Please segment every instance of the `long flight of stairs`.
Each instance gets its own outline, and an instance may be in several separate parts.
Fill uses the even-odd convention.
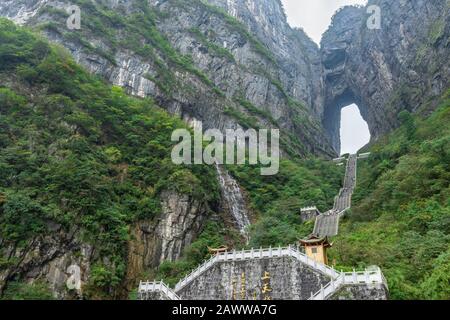
[[[340,219],[351,206],[351,200],[354,189],[356,185],[357,159],[357,155],[350,155],[347,162],[346,172],[344,180],[344,184],[338,195],[335,199],[334,208],[317,216],[316,219],[313,233],[321,238],[327,236],[329,237],[336,236],[339,231],[339,223]]]
[[[300,293],[302,286],[311,286],[306,289],[311,289],[315,286],[310,295],[306,294],[296,293],[295,299],[323,300],[346,297],[344,299],[388,299],[388,287],[386,281],[379,267],[373,267],[359,272],[355,271],[346,273],[338,271],[309,257],[297,245],[284,248],[265,248],[217,253],[177,283],[172,289],[161,281],[141,282],[138,291],[139,300],[169,300],[200,299],[204,298],[215,299],[222,296],[224,289],[222,282],[223,274],[218,276],[214,273],[223,265],[227,266],[226,270],[238,270],[241,281],[243,275],[260,277],[260,273],[272,263],[276,266],[278,272],[282,272],[283,268],[288,268],[289,273],[294,273],[292,279],[296,280],[295,271],[301,275]],[[339,220],[351,206],[351,199],[356,183],[357,155],[352,155],[348,158],[343,187],[336,198],[333,208],[327,212],[320,214],[316,217],[314,232],[316,236],[334,236],[338,234],[339,228]],[[330,282],[317,285],[308,276],[308,272],[313,272],[317,278],[324,278]],[[297,268],[292,269],[290,263],[282,262],[287,258],[297,262]],[[205,285],[215,281],[219,281],[219,286],[213,287]],[[202,294],[195,296],[195,288],[202,289]],[[271,280],[283,281],[272,276]],[[243,288],[247,288],[247,282]],[[299,287],[294,286],[296,291]]]

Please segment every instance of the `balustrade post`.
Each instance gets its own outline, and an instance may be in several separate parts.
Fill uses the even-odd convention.
[[[353,281],[355,284],[359,281],[357,281],[357,276],[356,271],[357,270],[353,269]]]
[[[378,267],[377,272],[379,278],[381,283],[385,283],[385,280],[380,267]],[[386,284],[387,286],[387,283]]]
[[[324,288],[322,284],[321,287],[320,291],[321,299],[321,300],[325,300]]]
[[[272,258],[273,256],[272,248],[270,245],[269,250],[269,257]]]

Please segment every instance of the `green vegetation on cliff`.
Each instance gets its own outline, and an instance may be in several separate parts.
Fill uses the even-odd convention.
[[[343,167],[338,167],[332,162],[321,160],[310,159],[301,161],[282,160],[280,164],[280,172],[274,176],[260,176],[257,168],[248,166],[242,167],[236,166],[228,168],[242,187],[246,190],[250,203],[251,209],[254,213],[256,222],[252,226],[250,231],[251,239],[249,246],[257,248],[261,246],[284,246],[296,243],[300,237],[304,237],[311,233],[314,225],[313,221],[302,223],[300,219],[300,208],[310,206],[316,206],[323,211],[330,209],[333,205],[334,198],[340,188],[343,175]]]
[[[214,169],[203,166],[182,167],[174,165],[170,158],[172,143],[170,138],[173,129],[185,127],[182,121],[169,115],[148,99],[141,100],[127,96],[122,89],[110,86],[88,73],[75,63],[63,49],[50,45],[44,40],[4,19],[0,19],[0,234],[2,246],[0,250],[0,269],[13,268],[17,262],[2,256],[7,247],[26,247],[29,241],[50,235],[55,228],[70,233],[80,229],[80,240],[96,245],[98,260],[89,288],[97,289],[106,296],[110,296],[125,277],[127,242],[129,235],[128,226],[135,221],[155,218],[161,212],[159,195],[161,191],[172,189],[204,201],[215,202],[219,195]],[[105,260],[109,274],[103,274]]]
[[[354,207],[340,230],[340,234],[335,241],[335,248],[331,251],[338,264],[349,267],[358,266],[379,265],[383,270],[390,285],[391,299],[450,299],[450,133],[450,91],[440,100],[440,107],[427,118],[414,117],[407,112],[402,112],[399,116],[403,124],[401,128],[379,141],[369,149],[372,153],[370,159],[358,162],[358,183],[354,197]]]
[[[261,176],[259,167],[248,166],[226,166],[230,173],[234,176],[245,191],[255,223],[249,229],[250,243],[246,244],[237,232],[233,233],[225,232],[226,228],[219,223],[211,221],[197,240],[186,250],[182,259],[175,262],[165,262],[156,270],[152,270],[152,276],[157,279],[161,279],[173,286],[182,278],[206,259],[210,257],[207,246],[215,248],[225,245],[235,249],[248,248],[252,247],[285,246],[296,243],[300,237],[304,237],[312,232],[314,222],[302,223],[300,219],[300,207],[315,205],[322,210],[326,210],[332,207],[334,196],[338,193],[343,175],[343,169],[328,161],[311,159],[302,161],[282,160],[280,164],[280,174],[273,176]]]
[[[170,159],[170,135],[174,129],[184,127],[182,121],[170,116],[148,99],[129,98],[120,88],[107,85],[103,80],[90,75],[73,61],[67,52],[59,47],[49,45],[47,41],[2,18],[0,24],[0,116],[0,230],[3,250],[9,247],[24,248],[34,239],[41,239],[52,234],[55,229],[69,232],[78,229],[79,240],[95,245],[98,257],[92,266],[90,281],[85,286],[85,298],[106,298],[115,296],[125,277],[127,246],[130,225],[137,220],[157,218],[161,211],[159,194],[162,190],[172,189],[212,203],[219,197],[214,169],[203,166],[183,167],[175,166]],[[341,173],[333,166],[320,161],[291,162],[286,160],[281,162],[281,174],[275,177],[260,177],[258,168],[237,166],[229,168],[247,191],[255,217],[262,217],[252,230],[253,245],[287,244],[296,241],[296,232],[302,227],[298,219],[298,207],[315,203],[325,209],[339,188]],[[162,264],[156,274],[173,283],[208,256],[207,246],[215,247],[226,243],[238,247],[244,246],[242,239],[221,221],[210,220],[197,240],[186,250],[182,261]],[[0,248],[0,270],[12,270],[4,296],[8,298],[47,297],[45,284],[29,285],[22,278],[18,268],[19,262],[5,256]]]

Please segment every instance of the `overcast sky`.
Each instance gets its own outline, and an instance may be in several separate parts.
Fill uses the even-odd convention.
[[[346,5],[361,4],[366,4],[368,0],[281,0],[283,4],[288,17],[288,21],[291,26],[299,27],[303,28],[308,35],[317,43],[320,43],[321,36],[327,29],[331,21],[331,19],[335,11],[341,7]]]
[[[340,128],[341,142],[341,154],[351,153],[352,154],[357,153],[359,149],[360,149],[368,143],[370,142],[370,134],[369,129],[367,123],[363,119],[361,115],[357,106],[353,104],[353,105],[346,107],[342,109],[341,130]]]
[[[288,19],[289,24],[294,27],[302,27],[308,35],[318,44],[320,44],[321,36],[327,29],[330,24],[332,17],[336,10],[345,5],[366,4],[368,0],[282,0]],[[359,149],[367,144],[370,140],[370,134],[367,124],[362,118],[356,105],[352,105],[342,110],[341,131],[341,142],[342,148],[341,153],[356,153]]]

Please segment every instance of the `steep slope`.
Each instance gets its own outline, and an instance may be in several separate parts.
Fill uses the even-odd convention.
[[[127,92],[143,97],[152,96],[169,111],[189,121],[202,120],[205,128],[274,127],[282,129],[282,145],[288,154],[304,156],[309,153],[332,156],[332,151],[320,124],[323,90],[320,74],[320,57],[318,48],[303,32],[291,29],[288,25],[280,2],[272,0],[251,2],[239,0],[225,1],[176,0],[160,1],[129,0],[125,1],[43,1],[23,0],[17,1],[1,0],[0,5],[0,14],[42,30],[47,37],[69,49],[77,61],[84,65],[88,70],[105,78],[112,83],[126,88]],[[80,5],[82,16],[81,30],[68,30],[66,26],[67,15],[66,10],[70,4]]]
[[[155,97],[164,108],[188,121],[202,120],[205,128],[262,127],[279,127],[282,131],[282,143],[284,150],[292,156],[311,154],[332,156],[340,151],[339,131],[341,107],[356,102],[368,124],[374,141],[398,126],[397,115],[402,110],[416,112],[419,106],[438,97],[448,85],[450,73],[448,59],[450,25],[448,1],[405,1],[371,0],[366,7],[345,7],[336,14],[329,29],[323,37],[320,50],[302,31],[289,28],[280,0],[247,1],[243,0],[192,0],[61,1],[0,0],[0,15],[42,30],[48,38],[67,47],[78,61],[90,70],[135,95]],[[79,5],[82,13],[82,30],[68,30],[66,26],[68,15],[66,10],[70,3]],[[366,9],[374,4],[380,8],[381,28],[372,30],[366,25],[371,14]],[[427,106],[427,112],[434,110],[434,105]]]
[[[4,298],[69,298],[81,296],[85,298],[123,298],[145,272],[159,272],[180,277],[208,256],[208,246],[226,245],[236,247],[244,245],[243,240],[230,217],[223,215],[219,207],[220,192],[215,167],[174,165],[170,158],[172,130],[186,126],[180,119],[170,116],[151,100],[128,97],[118,86],[111,87],[101,79],[91,75],[76,63],[63,48],[50,45],[46,40],[4,19],[0,20],[0,290]],[[336,172],[324,174],[320,168],[334,166],[319,161],[299,163],[286,160],[281,163],[282,175],[275,180],[269,177],[258,178],[258,184],[273,183],[266,192],[248,186],[250,193],[260,195],[268,203],[276,198],[293,197],[292,192],[303,195],[299,206],[310,199],[308,179],[313,179],[326,187],[325,193],[334,194],[339,187],[338,179],[329,180],[329,175],[338,176]],[[312,199],[318,203],[330,198],[317,187],[312,193]],[[287,182],[286,188],[276,197],[270,194],[277,182]],[[258,168],[234,168],[240,173],[258,177]],[[81,282],[71,282],[79,271]],[[296,215],[292,205],[290,220]],[[257,208],[265,208],[264,201]]]
[[[151,101],[129,98],[119,87],[110,87],[78,66],[62,48],[50,46],[45,40],[14,26],[12,22],[0,19],[0,283],[0,293],[12,280],[31,281],[40,279],[48,282],[56,296],[62,298],[75,293],[67,289],[66,283],[73,267],[79,268],[86,295],[118,297],[127,269],[127,259],[142,268],[159,265],[160,261],[177,259],[203,229],[211,214],[211,209],[218,206],[219,191],[214,168],[199,166],[189,168],[172,164],[170,157],[172,130],[185,127],[182,121],[170,116]],[[127,249],[129,242],[136,241],[145,247],[145,252],[139,252],[138,248]],[[142,237],[133,240],[129,229],[136,230],[133,235]]]
[[[376,5],[380,8],[381,20],[381,29],[371,29],[367,28],[367,22],[372,12],[368,14],[367,7],[345,7],[334,16],[332,24],[324,35],[321,44],[321,50],[324,72],[324,81],[326,90],[323,123],[332,140],[333,146],[338,152],[340,148],[339,133],[341,108],[355,102],[359,106],[362,116],[368,123],[373,142],[399,125],[397,114],[403,110],[407,110],[413,113],[420,111],[419,107],[428,102],[425,111],[430,113],[437,106],[433,103],[450,85],[450,64],[448,59],[450,47],[450,4],[447,0],[425,1],[408,1],[370,0],[368,6]]]
[[[448,124],[450,120],[450,89],[437,103],[437,109],[431,116],[424,118],[411,116],[408,112],[403,112],[398,120],[403,125],[391,134],[383,138],[370,149],[372,154],[369,159],[360,162],[358,170],[358,185],[354,199],[355,204],[335,241],[334,257],[339,265],[351,266],[358,265],[364,266],[377,265],[382,268],[388,280],[392,299],[450,299],[449,273],[450,268],[450,132]]]
[[[377,264],[387,269],[394,298],[448,298],[448,246],[448,96],[437,113],[437,98],[449,87],[449,1],[368,1],[382,8],[382,29],[369,31],[365,26],[368,15],[365,8],[349,7],[339,12],[324,37],[320,51],[301,30],[292,30],[287,23],[279,0],[206,0],[127,0],[113,1],[71,0],[0,0],[0,14],[40,32],[47,38],[65,47],[84,70],[63,50],[48,45],[46,41],[2,20],[0,28],[0,289],[6,297],[30,297],[34,291],[40,297],[48,297],[48,288],[61,299],[81,293],[66,289],[70,265],[81,267],[84,298],[124,297],[133,282],[148,271],[173,283],[208,256],[208,248],[224,245],[237,248],[245,245],[227,218],[220,215],[215,167],[175,167],[169,159],[171,130],[200,119],[206,128],[282,128],[282,147],[292,158],[281,162],[280,175],[263,178],[255,167],[226,167],[241,186],[254,218],[250,232],[250,246],[288,245],[312,231],[312,224],[301,224],[297,213],[301,206],[316,205],[322,210],[330,206],[342,180],[342,171],[331,163],[304,159],[309,154],[331,157],[339,152],[339,110],[345,105],[356,101],[369,124],[374,140],[381,140],[372,149],[374,156],[367,165],[362,164],[358,204],[338,239],[335,257],[339,265]],[[82,10],[82,30],[69,30],[66,26],[68,4],[78,4]],[[416,120],[403,110],[431,117],[427,120]],[[383,136],[404,122],[404,126],[387,140]],[[177,118],[167,115],[148,97]]]
[[[280,164],[280,173],[275,176],[260,176],[256,167],[246,166],[227,166],[228,170],[236,179],[245,191],[249,201],[249,206],[253,213],[254,221],[248,231],[250,243],[234,241],[233,249],[286,246],[296,243],[300,237],[309,235],[313,231],[314,223],[303,224],[299,216],[299,208],[316,204],[322,210],[333,206],[333,198],[340,188],[343,174],[342,168],[329,161],[321,161],[313,159],[298,161],[283,160]],[[147,279],[162,279],[168,284],[172,286],[210,257],[206,246],[216,248],[222,246],[228,237],[212,220],[198,240],[189,247],[182,259],[172,262],[168,261],[163,263],[157,270],[151,270]]]

